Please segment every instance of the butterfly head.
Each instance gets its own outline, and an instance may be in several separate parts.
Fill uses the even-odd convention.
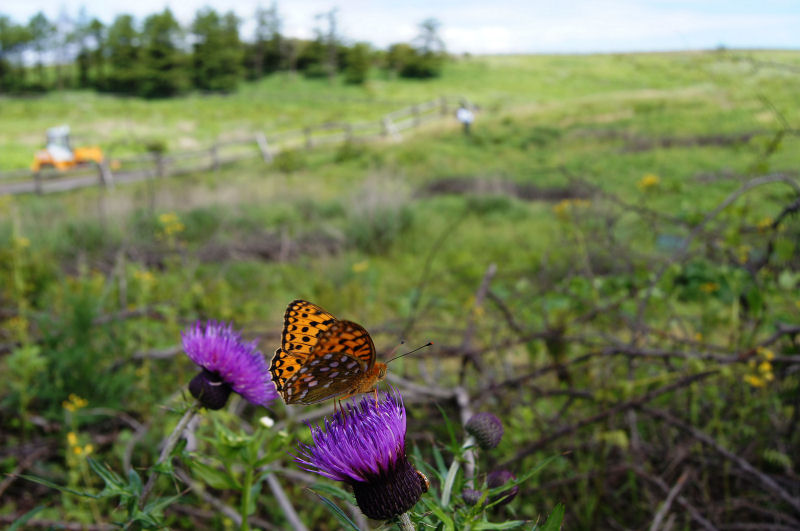
[[[387,370],[387,365],[384,363],[376,362],[373,370],[377,369],[377,382],[382,381],[385,379]]]
[[[370,392],[376,389],[379,382],[383,381],[386,376],[387,368],[386,364],[379,362],[375,362],[374,366],[365,372],[355,390],[356,393],[365,393]]]

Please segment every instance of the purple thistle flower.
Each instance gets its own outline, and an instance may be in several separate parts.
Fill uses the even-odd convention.
[[[301,444],[295,460],[303,469],[351,485],[358,505],[367,517],[379,520],[387,520],[408,511],[428,489],[427,480],[407,459],[405,450],[406,414],[400,394],[395,393],[386,395],[377,405],[371,396],[364,397],[358,404],[348,404],[344,416],[340,411],[325,420],[324,427],[309,425],[313,441],[312,445]]]
[[[266,361],[254,342],[244,342],[239,333],[234,331],[231,325],[210,320],[204,324],[199,321],[181,333],[184,350],[191,360],[203,369],[190,383],[189,388],[193,396],[209,409],[219,409],[223,407],[232,391],[237,393],[253,404],[266,405],[277,397],[277,393],[271,381]]]

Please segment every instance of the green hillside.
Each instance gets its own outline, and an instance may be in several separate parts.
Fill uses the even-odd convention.
[[[273,132],[329,122],[371,120],[408,105],[444,96],[464,98],[478,107],[472,135],[464,135],[453,116],[403,133],[401,138],[284,152],[270,165],[255,159],[223,166],[220,170],[59,194],[0,196],[0,365],[8,383],[0,393],[0,468],[96,495],[103,489],[102,462],[128,482],[130,469],[146,479],[164,440],[191,399],[185,388],[197,370],[179,348],[181,331],[200,318],[230,321],[270,359],[280,342],[286,304],[304,298],[369,330],[382,361],[401,339],[401,352],[432,340],[433,346],[389,365],[390,383],[404,398],[408,414],[407,452],[432,485],[410,516],[421,528],[492,529],[482,519],[530,529],[564,504],[564,529],[649,528],[656,518],[668,518],[677,529],[728,528],[736,524],[791,527],[800,520],[798,444],[800,297],[799,202],[800,51],[718,51],[697,53],[465,57],[448,64],[442,77],[428,82],[374,77],[362,88],[276,74],[227,96],[195,95],[156,102],[69,91],[30,99],[1,98],[0,171],[27,166],[47,127],[68,122],[78,138],[120,157],[144,151],[147,142],[163,141],[171,153],[256,131]],[[336,529],[342,525],[306,487],[318,480],[315,490],[345,507],[332,481],[302,474],[291,458],[298,441],[311,442],[302,417],[319,406],[252,406],[237,398],[222,411],[202,413],[193,447],[178,450],[174,477],[161,477],[150,501],[182,493],[180,501],[151,508],[147,514],[170,529],[217,528],[239,523],[214,502],[282,529],[294,524],[264,474],[277,479],[308,529]],[[464,503],[465,465],[457,466],[451,503],[441,501],[451,461],[463,455],[461,417],[482,410],[500,417],[506,433],[496,450],[477,450],[476,490],[491,469],[508,468],[521,480],[515,501],[483,510]],[[131,521],[123,495],[85,500],[18,477],[6,489],[0,511],[5,523],[43,504],[33,518],[58,522],[106,523]],[[255,444],[268,459],[253,470],[247,444]],[[279,431],[256,428],[263,414],[277,420]],[[33,464],[23,458],[30,447],[43,448]]]

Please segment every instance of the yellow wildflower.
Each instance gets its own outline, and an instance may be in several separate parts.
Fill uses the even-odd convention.
[[[9,210],[13,202],[12,195],[0,195],[0,213],[3,213]]]
[[[92,444],[88,444],[83,447],[83,453],[88,456],[89,455],[93,452],[93,446]]]
[[[369,266],[369,262],[367,260],[363,260],[365,261],[358,262],[352,265],[352,271],[355,273],[359,273],[363,272],[367,270]]]
[[[748,374],[744,376],[745,382],[756,388],[762,388],[766,386],[766,381],[760,377],[752,374]]]
[[[773,223],[773,219],[770,217],[764,217],[757,223],[757,227],[761,232],[765,231],[770,228]]]
[[[561,201],[552,207],[553,211],[557,217],[563,220],[568,218],[568,211],[570,204],[569,200],[566,199]]]
[[[158,221],[161,226],[159,236],[164,237],[169,237],[184,231],[185,226],[174,212],[159,214]]]
[[[751,249],[751,246],[747,245],[740,245],[737,250],[738,254],[738,258],[740,263],[744,264],[748,261]]]
[[[80,397],[73,393],[71,393],[66,401],[62,402],[62,407],[67,410],[73,412],[77,410],[85,407],[88,405],[88,401]]]
[[[660,178],[656,175],[651,173],[647,173],[637,182],[637,187],[643,192],[647,191],[656,187],[660,184]]]
[[[714,293],[719,290],[719,286],[717,283],[713,282],[707,282],[700,285],[700,290],[708,294]]]
[[[74,446],[73,449],[73,453],[77,455],[81,455],[83,450],[80,446]]]
[[[78,441],[77,436],[74,432],[69,432],[67,435],[67,440],[69,445],[72,447],[76,446]]]
[[[763,358],[769,361],[774,360],[775,356],[774,352],[770,349],[763,347],[759,346],[756,350],[758,355]]]
[[[134,272],[134,278],[143,284],[150,284],[154,282],[155,278],[153,274],[149,271],[145,270],[138,270]]]
[[[762,361],[758,366],[758,371],[763,374],[770,373],[772,372],[772,364],[768,361]]]

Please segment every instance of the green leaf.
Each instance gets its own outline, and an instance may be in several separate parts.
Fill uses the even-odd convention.
[[[559,531],[561,528],[563,520],[565,513],[565,506],[559,502],[550,514],[545,524],[541,527],[541,531]]]
[[[18,529],[25,528],[19,526],[24,526],[28,521],[45,508],[44,504],[36,507],[30,511],[16,519],[8,529],[7,531],[14,531]]]
[[[180,493],[169,497],[156,499],[145,505],[144,512],[148,514],[158,511],[160,511],[179,500],[184,495]]]
[[[141,495],[143,488],[142,480],[137,472],[132,468],[128,473],[129,487],[132,493],[133,493],[137,496]]]
[[[523,520],[514,520],[510,521],[496,523],[488,522],[480,522],[471,526],[471,529],[478,531],[483,530],[508,529],[513,529],[523,525],[527,522]]]
[[[460,448],[460,444],[457,439],[455,431],[453,427],[453,423],[449,419],[449,418],[443,408],[436,402],[435,406],[439,409],[441,414],[444,419],[446,428],[453,448]]]
[[[433,446],[432,451],[435,463],[438,469],[438,473],[442,479],[447,476],[448,468],[445,463],[442,455],[437,446]]]
[[[35,482],[60,491],[82,497],[94,499],[101,499],[108,496],[106,495],[95,495],[77,491],[69,488],[63,487],[47,480],[33,476],[25,475],[23,474],[18,477],[34,482]]]
[[[254,514],[256,510],[257,501],[261,491],[262,485],[261,481],[257,481],[251,486],[250,491],[251,491],[250,496],[248,499],[247,514],[250,515]]]
[[[227,471],[218,469],[196,460],[187,461],[191,468],[204,483],[216,489],[228,489],[237,490],[241,488],[238,482]]]
[[[325,493],[329,495],[350,503],[355,503],[354,496],[345,490],[335,486],[322,483],[315,483],[309,487],[312,491],[317,492],[317,491]]]
[[[454,531],[455,529],[454,522],[435,501],[431,500],[428,496],[424,496],[420,499],[427,507],[428,509],[436,515],[444,526],[445,531]]]
[[[313,489],[309,489],[321,499],[331,513],[346,527],[355,531],[360,531],[358,527],[334,502],[318,493],[313,491]]]
[[[100,477],[104,482],[107,489],[115,491],[122,491],[126,485],[126,484],[119,475],[106,466],[95,460],[90,457],[87,459],[92,471]]]

